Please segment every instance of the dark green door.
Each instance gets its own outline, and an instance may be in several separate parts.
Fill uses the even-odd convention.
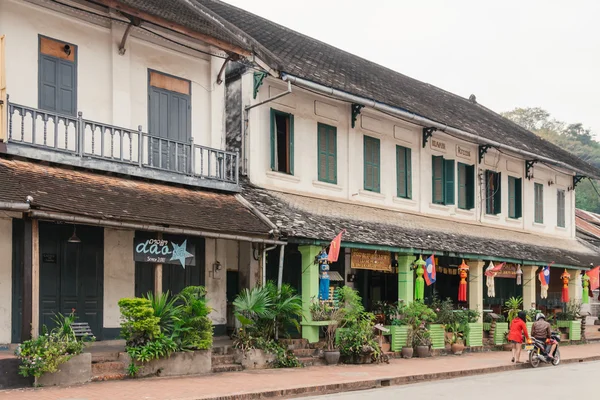
[[[68,240],[73,233],[73,226],[48,223],[40,223],[40,327],[43,323],[50,328],[54,326],[53,320],[57,311],[68,315],[74,308],[79,322],[88,322],[97,339],[102,340],[103,314],[103,228],[84,226],[77,226],[77,236],[82,242],[69,244]]]

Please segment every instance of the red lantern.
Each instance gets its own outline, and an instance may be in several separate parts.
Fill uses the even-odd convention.
[[[562,297],[562,302],[567,303],[569,302],[569,291],[568,287],[569,281],[571,277],[567,271],[566,268],[561,276],[562,282],[563,280]]]
[[[463,260],[461,265],[459,267],[459,273],[460,279],[458,297],[458,301],[461,302],[467,302],[467,284],[466,280],[468,275],[467,272],[469,268],[467,264]]]

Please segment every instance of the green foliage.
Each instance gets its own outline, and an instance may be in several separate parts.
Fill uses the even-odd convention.
[[[546,140],[568,151],[577,157],[595,166],[600,168],[600,143],[593,139],[593,134],[589,129],[585,129],[581,123],[570,124],[552,119],[548,112],[540,108],[517,108],[508,112],[502,113],[503,116],[531,131]],[[600,212],[600,197],[597,192],[598,181],[584,180],[577,186],[576,195],[576,207],[596,213]]]
[[[518,314],[522,307],[523,302],[523,298],[521,297],[510,297],[505,303],[505,311],[507,311],[508,317],[508,322],[511,323],[513,319],[517,317]]]
[[[213,326],[208,316],[212,310],[207,304],[205,288],[200,286],[190,286],[183,289],[177,298],[182,304],[177,310],[174,316],[175,321],[174,336],[180,348],[187,350],[206,350],[212,348],[213,338]]]
[[[148,292],[145,297],[149,300],[154,311],[154,316],[159,318],[159,325],[161,332],[168,333],[172,333],[175,326],[176,317],[180,311],[180,307],[176,305],[176,297],[171,297],[169,291],[166,292],[157,294],[156,297],[152,292]]]
[[[118,303],[122,317],[121,330],[121,336],[126,342],[126,347],[135,347],[145,345],[148,341],[152,340],[160,334],[160,318],[155,316],[155,312],[152,306],[152,302],[145,298],[122,298]]]
[[[391,325],[392,320],[396,317],[397,313],[397,304],[393,304],[388,302],[379,301],[374,304],[374,311],[373,311],[376,315],[379,314],[384,316],[384,325]]]
[[[160,334],[152,340],[147,342],[143,345],[134,347],[126,347],[127,352],[132,359],[142,362],[146,362],[163,357],[167,357],[172,353],[178,350],[178,346],[172,338],[168,337],[163,334]]]
[[[435,323],[444,325],[451,324],[455,319],[454,310],[454,306],[453,302],[451,298],[447,298],[446,300],[441,300],[438,296],[434,296],[432,303],[431,308],[436,314]]]
[[[255,348],[261,349],[269,353],[273,354],[276,358],[272,365],[275,368],[297,368],[303,366],[299,359],[294,355],[293,351],[285,348],[280,344],[273,340],[265,340],[262,338],[258,338],[255,344]]]
[[[430,333],[428,329],[424,326],[420,326],[420,327],[413,331],[413,346],[431,346],[431,342]]]
[[[84,348],[84,344],[82,340],[78,340],[74,334],[71,325],[76,319],[74,311],[67,316],[60,314],[55,315],[56,328],[49,332],[46,326],[42,326],[42,334],[38,337],[24,342],[17,347],[15,354],[20,361],[19,374],[25,377],[33,376],[39,377],[46,373],[52,373],[57,371],[60,364],[68,361],[71,357],[82,353]]]
[[[333,314],[336,309],[327,303],[322,301],[313,301],[310,306],[309,310],[311,314],[313,321],[327,321],[331,320]]]
[[[582,305],[580,301],[575,300],[571,300],[566,304],[564,312],[558,312],[556,315],[556,321],[573,321],[580,317],[580,314]]]
[[[340,331],[338,339],[338,346],[342,355],[348,357],[359,357],[369,355],[377,358],[382,354],[374,332],[374,326],[375,316],[370,313],[364,313],[355,321],[346,325],[344,329]]]

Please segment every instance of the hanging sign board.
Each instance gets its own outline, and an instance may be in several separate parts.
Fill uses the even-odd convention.
[[[517,265],[513,264],[505,264],[502,268],[501,270],[496,273],[495,278],[510,278],[515,279],[517,275],[516,276],[517,269]]]
[[[134,260],[140,262],[144,262],[160,264],[177,264],[183,267],[188,266],[195,265],[195,251],[193,243],[189,243],[187,239],[178,241],[173,241],[162,239],[143,239],[135,237],[134,242]]]
[[[351,256],[351,268],[356,269],[361,269],[385,272],[392,272],[391,259],[391,252],[372,251],[368,250],[352,249]]]

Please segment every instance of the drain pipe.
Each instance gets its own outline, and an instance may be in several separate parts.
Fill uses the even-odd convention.
[[[278,245],[275,245],[271,247],[265,247],[263,250],[262,258],[261,262],[262,266],[262,286],[264,287],[266,284],[266,255],[268,251],[275,249]]]
[[[26,211],[30,210],[30,204],[28,203],[20,203],[4,202],[0,202],[0,209],[2,210],[17,211]]]
[[[278,268],[278,280],[277,284],[278,292],[281,291],[283,276],[283,271],[284,255],[285,245],[280,245],[279,270]]]
[[[279,98],[283,97],[292,93],[292,82],[288,81],[288,86],[286,91],[265,100],[255,104],[244,107],[244,116],[241,148],[242,146],[242,170],[243,174],[247,174],[246,138],[249,122],[249,111],[253,108],[260,106],[273,101]]]
[[[499,149],[503,149],[520,155],[532,160],[537,160],[548,164],[557,166],[580,174],[586,176],[600,179],[598,176],[590,176],[589,172],[585,172],[579,169],[562,162],[527,151],[515,148],[493,140],[488,139],[472,133],[448,126],[411,112],[366,98],[358,96],[304,79],[283,73],[282,74],[283,80],[308,89],[344,100],[364,105],[385,113],[391,114],[397,117],[417,124],[426,127],[434,127],[441,131],[449,134],[453,134],[465,140],[472,141],[478,144],[486,144]]]

